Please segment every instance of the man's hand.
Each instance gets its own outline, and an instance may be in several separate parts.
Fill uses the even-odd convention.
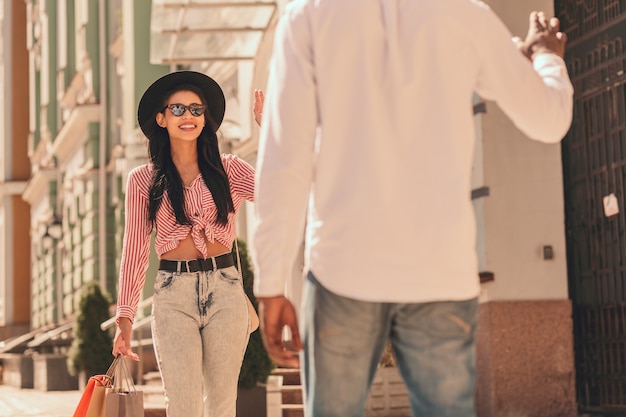
[[[565,51],[565,47],[567,40],[566,34],[559,31],[560,27],[559,21],[555,16],[548,21],[542,11],[538,12],[532,11],[529,17],[529,29],[525,39],[521,40],[518,36],[512,39],[523,54],[532,61],[537,54],[544,53],[553,53],[563,58]]]
[[[113,349],[112,354],[117,357],[119,353],[120,354],[125,357],[138,361],[139,357],[136,353],[132,352],[131,344],[132,324],[131,320],[125,317],[121,317],[117,328],[115,336]]]
[[[299,367],[299,358],[298,353],[302,348],[302,344],[300,338],[296,314],[293,306],[289,300],[283,296],[277,296],[275,297],[257,297],[259,305],[260,329],[264,344],[269,356],[273,362],[282,367],[295,368]],[[291,332],[291,340],[287,341],[283,340],[283,330],[286,326]]]

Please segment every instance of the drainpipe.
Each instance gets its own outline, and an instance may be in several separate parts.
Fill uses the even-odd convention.
[[[56,301],[57,307],[57,318],[56,322],[58,326],[63,322],[65,317],[63,307],[63,280],[62,276],[63,272],[62,258],[65,254],[65,246],[63,240],[59,239],[55,244],[54,250],[56,251],[55,257],[56,259],[55,271],[56,275],[56,291],[57,297]]]
[[[63,243],[62,234],[59,239],[54,238],[54,246],[56,263],[55,265],[56,283],[57,287],[56,289],[57,295],[56,299],[57,307],[57,325],[60,325],[64,318],[63,299],[63,273],[62,256],[64,256],[64,243]],[[64,193],[62,190],[63,185],[62,180],[62,171],[60,165],[57,161],[56,168],[56,184],[55,209],[53,213],[53,223],[57,217],[62,215],[63,203],[62,196]]]
[[[100,107],[99,144],[99,186],[98,184],[99,196],[98,206],[99,214],[98,219],[99,223],[98,227],[99,253],[99,284],[103,292],[107,291],[106,268],[106,177],[106,152],[107,116],[107,88],[106,67],[107,50],[106,33],[106,4],[105,0],[99,0],[98,4],[99,10],[99,63]]]

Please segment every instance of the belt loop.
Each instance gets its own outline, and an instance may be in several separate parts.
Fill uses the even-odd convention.
[[[215,257],[211,257],[210,259],[211,259],[213,269],[211,270],[217,270],[217,266],[216,262]]]
[[[185,260],[185,262],[187,270],[186,272],[191,272],[191,270],[189,264],[189,260]]]
[[[181,270],[181,261],[177,261],[177,273],[180,274]]]

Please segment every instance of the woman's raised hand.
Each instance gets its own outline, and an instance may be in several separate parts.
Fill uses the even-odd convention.
[[[260,126],[261,126],[261,122],[263,106],[264,102],[264,95],[262,90],[254,90],[254,104],[253,108],[254,116],[256,123]]]

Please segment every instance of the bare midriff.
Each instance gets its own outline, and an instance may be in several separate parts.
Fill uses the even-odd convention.
[[[177,247],[161,255],[161,259],[168,260],[190,260],[204,257],[202,253],[197,249],[190,235],[188,235],[185,239],[181,241]],[[218,242],[210,242],[205,239],[205,241],[207,248],[207,256],[208,258],[230,252],[230,249]]]

